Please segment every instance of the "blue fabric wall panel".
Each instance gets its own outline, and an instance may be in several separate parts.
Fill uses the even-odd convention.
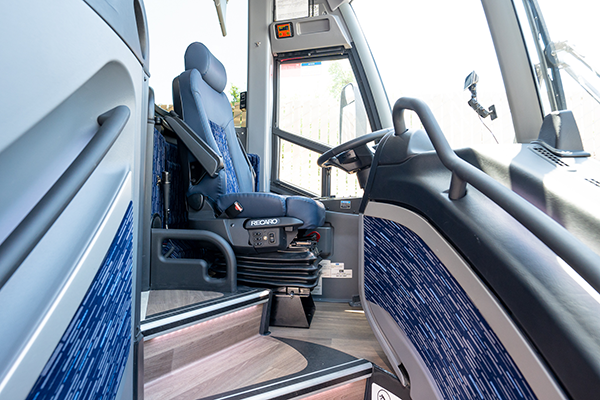
[[[165,221],[164,216],[164,191],[162,183],[162,175],[164,171],[168,171],[171,177],[170,206],[169,220],[167,222],[170,228],[185,228],[187,221],[187,215],[185,207],[185,192],[187,189],[184,185],[179,154],[178,145],[167,141],[159,131],[154,129],[153,164],[152,199],[152,216],[158,213],[164,226]]]
[[[115,398],[124,373],[131,345],[132,258],[133,246],[133,207],[131,202],[102,264],[84,298],[60,341],[28,396],[28,400],[64,399],[81,400],[96,399],[111,400]]]
[[[164,223],[164,202],[162,186],[158,183],[162,178],[162,174],[165,169],[166,156],[165,151],[165,140],[162,134],[155,128],[153,138],[153,163],[152,176],[153,174],[152,183],[152,216],[158,214]]]
[[[364,216],[365,295],[368,300],[380,306],[390,314],[412,343],[427,366],[445,399],[535,399],[535,396],[507,351],[462,288],[428,246],[410,229],[389,220]]]
[[[178,145],[167,141],[165,141],[165,167],[166,171],[170,172],[171,179],[170,202],[170,210],[168,224],[170,228],[185,228],[187,223],[187,213],[185,199],[185,193],[187,189],[184,183],[181,163],[180,161]]]

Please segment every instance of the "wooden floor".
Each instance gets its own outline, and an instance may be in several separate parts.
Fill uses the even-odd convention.
[[[347,303],[338,303],[316,302],[316,311],[309,329],[274,327],[268,328],[274,337],[292,338],[322,345],[344,352],[358,358],[363,358],[389,371],[393,371],[390,364],[375,337],[361,308],[350,307]]]
[[[145,384],[144,396],[145,400],[165,400],[169,399],[188,400],[193,400],[217,394],[288,375],[301,371],[306,367],[307,361],[303,356],[290,346],[273,338],[255,335],[235,345],[173,372],[155,380]],[[256,365],[256,360],[260,360],[260,365]]]
[[[173,309],[193,304],[199,303],[216,298],[223,297],[222,293],[215,292],[188,290],[155,290],[142,293],[142,319],[149,316]]]

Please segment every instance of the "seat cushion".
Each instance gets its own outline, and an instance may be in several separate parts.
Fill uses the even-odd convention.
[[[282,217],[285,216],[297,218],[304,222],[298,229],[313,229],[323,225],[325,221],[325,208],[321,202],[308,198],[300,196],[283,196],[271,193],[233,193],[220,196],[217,200],[217,205],[221,210],[225,210],[236,201],[240,203],[244,210],[237,217],[242,218]]]
[[[320,201],[305,197],[299,196],[290,196],[286,198],[287,216],[297,218],[303,221],[305,223],[298,229],[314,229],[324,224],[325,220],[325,207]]]
[[[243,211],[237,216],[241,218],[281,217],[286,216],[286,206],[285,197],[276,194],[268,193],[258,193],[231,193],[220,196],[217,200],[217,207],[224,211],[236,201],[242,205]]]

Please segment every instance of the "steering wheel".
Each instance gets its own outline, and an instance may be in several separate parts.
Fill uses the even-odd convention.
[[[369,168],[373,159],[373,154],[366,144],[381,138],[391,131],[393,131],[393,128],[386,128],[355,138],[339,145],[327,151],[321,155],[317,161],[318,167],[327,167],[334,166],[339,168],[348,173],[354,173]]]

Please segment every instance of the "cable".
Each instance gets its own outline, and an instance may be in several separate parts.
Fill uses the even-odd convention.
[[[499,142],[496,137],[493,133],[491,129],[485,124],[482,117],[478,115],[479,119],[481,122],[490,133],[496,142],[498,145],[499,143]]]

